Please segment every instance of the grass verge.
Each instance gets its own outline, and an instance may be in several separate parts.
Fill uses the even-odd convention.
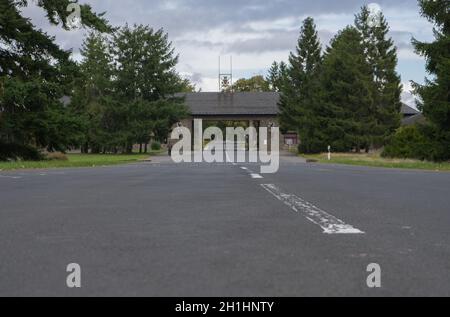
[[[331,161],[328,160],[328,154],[324,153],[325,154],[309,155],[300,155],[308,160],[316,161],[320,163],[333,164],[340,164],[375,167],[410,169],[427,170],[438,171],[450,171],[450,162],[436,163],[432,162],[407,159],[390,159],[381,157],[379,153],[364,154],[348,153],[333,153]]]
[[[32,161],[6,162],[0,162],[0,171],[26,169],[43,169],[58,168],[81,167],[88,167],[105,166],[122,164],[136,162],[147,158],[152,155],[157,154],[153,152],[149,154],[111,155],[107,154],[67,154],[68,161],[58,160]]]

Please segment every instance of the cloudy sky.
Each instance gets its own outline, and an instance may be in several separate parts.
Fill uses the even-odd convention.
[[[362,5],[374,3],[374,1],[348,0],[183,0],[81,0],[82,3],[89,2],[96,12],[106,12],[106,16],[113,25],[134,24],[147,24],[154,28],[164,28],[181,58],[177,71],[190,78],[202,91],[218,91],[218,57],[222,55],[224,67],[228,67],[229,56],[233,56],[234,78],[249,77],[256,75],[265,75],[272,62],[286,60],[290,51],[295,48],[302,20],[309,15],[315,18],[324,47],[336,32],[354,21],[354,15]],[[391,35],[398,48],[399,62],[398,69],[406,90],[410,89],[409,80],[423,82],[426,75],[423,58],[416,55],[410,43],[411,36],[421,40],[432,40],[432,26],[420,15],[416,0],[377,0],[376,2],[382,9],[391,27]],[[86,30],[64,31],[57,27],[51,27],[45,19],[41,10],[32,6],[24,10],[24,14],[30,17],[35,24],[50,34],[55,35],[59,44],[66,49],[73,49],[75,59],[79,59],[79,50]],[[405,92],[404,101],[411,103],[411,96]]]

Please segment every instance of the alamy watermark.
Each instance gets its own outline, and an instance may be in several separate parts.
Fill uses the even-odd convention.
[[[70,274],[66,277],[66,284],[68,288],[81,288],[81,267],[79,264],[75,263],[70,263],[72,264],[67,265],[66,272]]]
[[[178,127],[174,129],[171,135],[171,139],[179,141],[172,147],[171,154],[172,160],[176,163],[191,163],[193,162],[222,163],[226,162],[231,163],[261,163],[260,172],[263,174],[272,174],[277,172],[279,168],[279,149],[280,133],[278,127],[261,127],[258,132],[255,127],[250,127],[246,129],[241,127],[235,128],[226,128],[226,139],[222,130],[217,127],[210,127],[203,131],[203,123],[201,119],[195,119],[193,136],[189,129],[185,127]]]
[[[376,263],[372,263],[367,266],[367,272],[370,273],[367,278],[366,282],[368,287],[371,288],[381,288],[381,266]]]
[[[67,12],[69,13],[66,19],[66,26],[72,29],[80,28],[81,26],[81,5],[75,2],[71,2],[73,3],[69,3],[66,9]]]

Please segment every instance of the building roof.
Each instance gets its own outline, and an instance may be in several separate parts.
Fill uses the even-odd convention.
[[[198,93],[183,93],[177,94],[177,97],[185,97],[186,104],[194,116],[197,115],[269,115],[274,116],[278,114],[278,109],[279,93],[275,92],[242,92],[228,93],[206,92],[200,92]],[[405,104],[402,104],[401,113],[405,116],[413,116],[421,113],[420,112]]]
[[[420,112],[413,108],[403,103],[402,104],[401,113],[406,116],[411,116],[419,114]]]
[[[422,124],[426,123],[426,119],[422,113],[418,113],[418,114],[408,117],[402,120],[402,125],[405,126],[409,126],[417,124]]]
[[[270,115],[274,116],[278,114],[278,108],[279,94],[275,92],[242,92],[228,93],[206,92],[201,92],[199,93],[187,93],[177,94],[178,97],[185,97],[185,101],[193,116],[194,115]]]

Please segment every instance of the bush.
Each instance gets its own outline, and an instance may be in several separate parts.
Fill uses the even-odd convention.
[[[35,148],[28,145],[12,144],[0,143],[0,161],[10,161],[10,160],[14,161],[18,160],[31,161],[40,161],[44,158],[42,154]]]
[[[154,151],[158,151],[161,150],[161,143],[159,142],[153,142],[151,145],[151,149]]]
[[[68,158],[64,153],[58,152],[52,152],[54,153],[49,153],[46,155],[46,159],[52,161],[67,161],[68,159]]]
[[[423,160],[435,160],[435,146],[425,131],[424,127],[415,125],[400,128],[388,142],[382,154],[383,157],[398,158],[409,158]]]

